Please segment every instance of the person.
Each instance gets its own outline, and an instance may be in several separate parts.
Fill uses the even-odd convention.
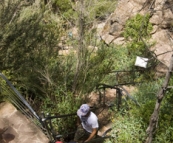
[[[88,142],[94,138],[96,137],[97,133],[99,127],[98,120],[97,116],[91,111],[90,112],[90,108],[88,104],[82,104],[78,110],[77,113],[78,120],[77,121],[77,130],[74,137],[74,141],[78,143],[85,142],[87,143]]]

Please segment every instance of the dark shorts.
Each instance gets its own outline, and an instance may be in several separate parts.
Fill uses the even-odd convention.
[[[85,141],[87,138],[88,140],[88,138],[90,135],[90,133],[85,130],[82,126],[81,123],[78,127],[74,137],[74,141],[81,142]]]

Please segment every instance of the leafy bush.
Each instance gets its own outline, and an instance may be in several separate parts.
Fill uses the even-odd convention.
[[[154,141],[155,142],[172,142],[173,140],[173,112],[172,114],[173,106],[173,94],[172,96],[173,89],[171,88],[169,89],[167,89],[166,93],[161,105],[159,117],[158,127],[156,131],[156,135]],[[169,85],[172,85],[173,81],[173,78],[171,77]]]
[[[134,80],[138,82],[145,81],[152,81],[155,77],[155,70],[156,64],[157,66],[159,62],[158,61],[154,56],[155,56],[154,53],[149,50],[149,48],[155,43],[149,42],[150,34],[153,28],[152,24],[149,22],[150,16],[149,14],[143,15],[138,14],[128,20],[127,21],[124,28],[123,35],[125,38],[127,42],[126,46],[128,50],[129,59],[130,57],[133,61],[135,64],[136,56],[139,56],[144,57],[149,59],[146,70],[142,70],[141,69],[140,67],[134,67],[136,70],[141,70],[140,73],[139,71],[138,77]]]
[[[108,139],[104,142],[107,143],[117,143],[115,142],[122,143],[139,143],[143,142],[145,138],[145,132],[142,120],[140,118],[136,118],[132,115],[128,116],[128,115],[123,116],[119,114],[115,116],[117,117],[113,117],[113,128],[110,134],[111,134],[112,139]]]
[[[132,113],[135,117],[136,118],[140,118],[145,126],[144,127],[148,126],[151,115],[153,113],[156,101],[156,96],[158,92],[158,91],[161,87],[162,80],[160,78],[160,80],[152,82],[138,86],[138,90],[135,94],[136,98],[137,98],[139,103],[141,103],[141,104],[140,108],[133,108]],[[161,105],[158,123],[157,127],[153,140],[154,143],[159,143],[166,142],[164,143],[172,142],[173,140],[172,136],[173,134],[173,125],[172,123],[173,119],[172,108],[173,110],[172,101],[173,98],[171,90],[168,90],[164,99]]]
[[[114,116],[112,117],[113,123],[113,129],[111,133],[112,139],[107,140],[106,143],[123,142],[121,143],[126,142],[130,143],[135,142],[144,142],[147,136],[145,131],[147,127],[149,124],[150,117],[154,110],[156,100],[156,96],[161,86],[163,80],[159,78],[159,80],[141,84],[135,87],[138,89],[132,94],[131,95],[135,96],[135,100],[136,98],[140,104],[140,107],[130,105],[130,110],[123,112],[123,117],[120,111],[120,114],[114,112]],[[161,142],[169,143],[173,141],[173,125],[172,123],[173,119],[172,108],[173,110],[172,101],[172,89],[168,90],[160,108],[160,113],[157,127],[153,140],[154,143],[163,143]],[[170,83],[171,85],[172,80],[172,78]]]
[[[156,130],[156,134],[154,138],[153,143],[172,143],[173,139],[172,136],[173,138],[173,126],[167,125],[166,126],[162,127],[164,126],[158,128],[162,128],[162,130],[165,130],[161,132],[157,131]],[[162,121],[165,122],[167,121]]]
[[[108,1],[102,0],[97,0],[95,1],[85,1],[85,9],[86,9],[84,14],[87,15],[88,22],[92,21],[96,19],[99,21],[100,20],[104,20],[110,13],[114,11],[116,6],[117,0],[106,0]]]
[[[0,37],[1,46],[0,44],[1,53],[0,56],[2,60],[0,68],[1,70],[8,71],[12,82],[16,80],[15,85],[19,89],[30,90],[34,96],[41,95],[42,77],[40,77],[42,71],[46,71],[50,61],[50,59],[56,58],[58,56],[57,39],[59,39],[59,34],[62,32],[60,27],[61,21],[51,12],[47,9],[43,10],[41,9],[39,4],[28,5],[24,5],[26,1],[17,1],[9,1],[4,8],[2,3],[0,6],[0,19],[1,17],[0,24],[0,30],[1,28]],[[9,19],[8,17],[13,17],[13,19]],[[16,6],[18,8],[16,11]]]
[[[134,106],[134,110],[132,110],[133,113],[136,118],[140,117],[144,123],[145,124],[147,125],[149,123],[149,119],[154,109],[155,104],[156,100],[156,95],[159,89],[160,89],[161,83],[162,80],[157,80],[159,81],[150,82],[141,84],[137,86],[137,91],[133,94],[138,101],[139,105],[140,103],[140,108],[135,108]]]
[[[43,101],[41,109],[46,113],[50,113],[50,115],[54,116],[76,113],[78,108],[79,108],[81,101],[82,100],[77,97],[76,97],[72,94],[68,92],[69,93],[63,94],[63,92],[59,90],[61,89],[56,89],[55,94],[52,98],[47,98],[44,100]],[[76,125],[75,127],[76,121],[76,116],[68,116],[70,117],[58,118],[52,120],[53,126],[55,131],[61,133],[61,134],[65,134],[69,132],[75,131]]]
[[[70,0],[62,0],[64,1],[60,0],[55,0],[54,2],[56,5],[58,10],[63,13],[69,11],[67,10],[72,9]]]
[[[150,32],[151,32],[153,28],[151,23],[149,21],[150,16],[149,14],[142,16],[144,15],[137,14],[137,15],[131,18],[126,22],[123,34],[126,39],[130,41],[128,45],[129,51],[131,53],[141,55],[145,53],[143,52],[148,50],[147,48],[144,40],[150,38]]]
[[[134,40],[132,41],[137,41],[135,42],[142,40],[139,38],[145,38],[149,37],[150,33],[151,32],[153,28],[151,23],[149,23],[150,16],[149,14],[143,15],[145,16],[138,14],[137,15],[133,17],[128,20],[127,21],[125,25],[124,33],[123,34],[126,39],[129,39],[127,38]]]

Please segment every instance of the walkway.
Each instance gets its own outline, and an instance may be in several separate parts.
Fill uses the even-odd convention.
[[[7,102],[4,102],[0,104],[0,143],[47,143],[49,142],[48,138],[44,135],[40,129],[31,122],[20,112],[11,104]]]

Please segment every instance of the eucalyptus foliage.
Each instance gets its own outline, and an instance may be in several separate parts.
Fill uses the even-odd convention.
[[[1,21],[0,25],[1,29],[0,37],[1,49],[1,70],[8,70],[15,75],[16,80],[24,80],[25,78],[20,79],[20,77],[29,76],[34,75],[38,70],[46,68],[46,64],[49,64],[50,57],[55,57],[58,55],[57,41],[59,34],[60,28],[57,23],[58,21],[52,14],[47,11],[42,11],[39,5],[35,4],[36,5],[25,5],[25,1],[9,1],[6,5],[1,4],[1,16],[0,14]]]

